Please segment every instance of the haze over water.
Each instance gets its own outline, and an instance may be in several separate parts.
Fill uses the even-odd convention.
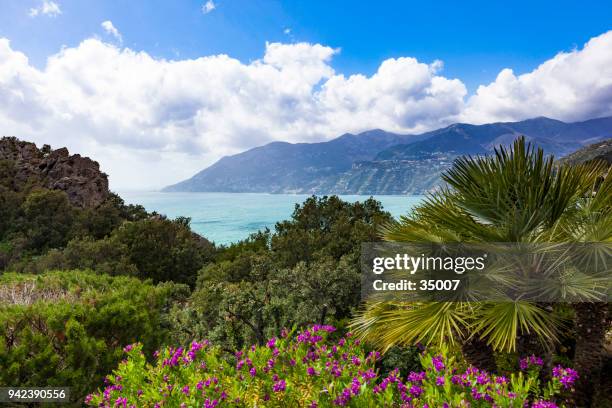
[[[192,229],[199,234],[218,244],[227,244],[246,238],[251,234],[267,227],[273,230],[275,223],[290,218],[296,204],[302,203],[309,195],[274,194],[256,193],[172,193],[150,192],[120,192],[121,197],[129,204],[139,204],[144,206],[147,211],[154,211],[172,218],[180,216],[190,217]],[[390,212],[395,218],[407,214],[417,204],[423,200],[424,196],[401,196],[382,195],[373,197],[381,202],[385,210]],[[351,202],[363,201],[371,196],[365,195],[339,195],[341,199]]]

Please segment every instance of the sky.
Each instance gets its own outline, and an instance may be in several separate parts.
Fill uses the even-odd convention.
[[[0,134],[52,145],[93,157],[109,175],[114,190],[150,190],[185,179],[222,157],[276,140],[307,142],[329,140],[344,133],[379,128],[400,133],[418,133],[458,122],[479,123],[521,120],[540,115],[571,122],[612,115],[612,5],[609,1],[487,2],[256,1],[226,0],[186,1],[0,0]]]

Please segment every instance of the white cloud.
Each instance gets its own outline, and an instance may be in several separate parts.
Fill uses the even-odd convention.
[[[291,34],[291,28],[285,28],[283,31],[283,33],[287,35]]]
[[[213,0],[208,0],[204,5],[203,3],[202,9],[201,7],[202,13],[207,14],[214,10],[216,7],[216,5]]]
[[[101,25],[104,30],[110,35],[111,35],[116,38],[119,42],[122,42],[122,36],[118,29],[113,25],[112,21],[108,20],[105,21],[101,23]]]
[[[462,81],[442,76],[442,62],[426,63],[407,57],[384,60],[373,75],[342,75],[332,68],[331,61],[340,50],[319,44],[299,43],[292,44],[268,43],[262,58],[247,64],[223,54],[191,59],[167,60],[93,39],[87,39],[77,46],[63,49],[49,59],[43,70],[34,67],[23,53],[13,50],[7,39],[0,39],[0,132],[56,146],[67,146],[73,151],[94,157],[109,174],[113,188],[143,188],[160,187],[187,177],[221,157],[272,141],[309,142],[327,140],[345,132],[356,132],[376,128],[405,133],[419,132],[443,126],[458,120],[474,121],[517,120],[542,114],[568,121],[612,114],[612,36],[611,32],[593,39],[583,49],[559,54],[530,73],[517,76],[504,69],[494,82],[482,87],[470,98]]]
[[[39,15],[45,15],[53,17],[58,15],[62,13],[59,4],[53,1],[47,0],[43,0],[41,4],[38,7],[30,8],[28,13],[30,17],[35,17]]]
[[[494,82],[479,87],[475,95],[470,98],[466,109],[462,116],[464,120],[475,123],[518,120],[528,117],[545,116],[570,121],[612,115],[612,31],[591,39],[582,49],[575,49],[569,52],[561,52],[543,63],[531,72],[516,76],[513,70],[508,68],[501,71]]]

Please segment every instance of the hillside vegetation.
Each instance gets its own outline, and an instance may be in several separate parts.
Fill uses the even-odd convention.
[[[420,407],[453,403],[457,406],[516,406],[544,407],[571,406],[574,388],[589,385],[596,396],[599,387],[595,371],[577,374],[570,368],[578,350],[584,350],[584,336],[594,344],[600,344],[592,337],[610,327],[606,315],[600,324],[581,327],[572,323],[574,317],[608,310],[588,304],[582,310],[559,304],[545,311],[566,326],[541,357],[533,355],[525,341],[513,350],[491,348],[486,339],[462,338],[456,332],[458,342],[399,342],[385,345],[385,355],[377,355],[376,341],[363,343],[347,329],[353,317],[360,316],[360,260],[362,243],[381,240],[381,230],[397,224],[375,199],[349,204],[335,196],[311,197],[296,207],[290,218],[229,246],[217,246],[191,231],[188,218],[171,219],[125,203],[106,189],[99,203],[71,198],[70,192],[34,171],[16,179],[25,162],[4,155],[0,167],[0,383],[9,386],[71,386],[72,405],[120,406],[191,405],[259,407],[290,406],[400,406],[410,400]],[[474,361],[463,347],[491,352],[487,370],[468,366]],[[32,153],[37,163],[54,154],[48,147]],[[66,159],[63,172],[78,173]],[[608,195],[610,179],[597,185]],[[427,214],[429,203],[416,209],[420,215]],[[526,211],[521,201],[505,203]],[[438,322],[428,320],[431,330],[440,330]],[[457,215],[457,208],[447,207],[448,215]],[[387,330],[377,326],[376,335]],[[22,143],[11,138],[6,144]],[[603,217],[610,204],[603,204]],[[526,191],[533,186],[520,184]]]

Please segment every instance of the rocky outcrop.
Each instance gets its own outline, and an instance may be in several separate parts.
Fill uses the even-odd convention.
[[[40,149],[33,143],[22,141],[14,137],[3,137],[0,141],[0,159],[12,163],[13,188],[18,191],[27,187],[36,186],[65,191],[71,203],[79,207],[96,207],[109,197],[108,176],[100,171],[99,164],[89,158],[78,155],[70,155],[66,147],[53,150],[49,145],[45,145]]]

